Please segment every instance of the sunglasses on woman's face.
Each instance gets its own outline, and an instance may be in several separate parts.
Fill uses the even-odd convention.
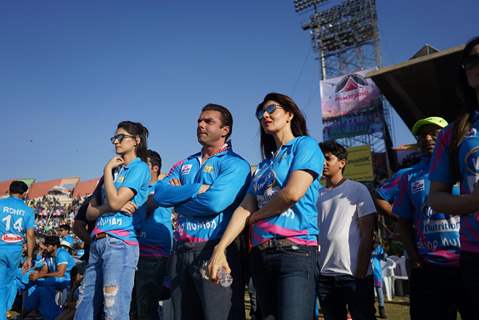
[[[477,54],[470,55],[464,58],[462,65],[463,69],[465,70],[469,70],[473,68],[479,64],[479,53],[475,53]]]
[[[113,144],[117,139],[120,144],[125,138],[135,138],[134,136],[125,134],[117,134],[110,138],[110,140]]]
[[[270,115],[275,112],[278,108],[282,108],[280,105],[276,104],[270,104],[263,109],[259,109],[256,113],[256,116],[258,120],[262,120],[264,116],[265,111],[266,112]]]

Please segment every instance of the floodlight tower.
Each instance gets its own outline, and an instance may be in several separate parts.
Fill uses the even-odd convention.
[[[375,0],[294,0],[295,11],[299,13],[304,12],[312,12],[307,23],[302,26],[303,30],[309,30],[313,49],[318,54],[321,70],[321,76],[323,80],[381,66],[381,59]],[[392,145],[390,131],[391,129],[389,107],[383,103],[379,106],[385,131],[338,138],[339,142],[349,147],[368,143],[376,153],[385,153]]]

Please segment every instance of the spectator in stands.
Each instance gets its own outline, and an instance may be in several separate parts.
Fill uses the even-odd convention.
[[[479,189],[477,184],[479,177],[479,87],[479,36],[466,43],[460,62],[458,89],[462,102],[463,109],[456,121],[441,131],[438,137],[435,149],[431,160],[430,173],[431,186],[430,191],[430,203],[433,209],[448,214],[461,216],[460,239],[461,248],[460,255],[460,268],[462,289],[467,294],[463,300],[466,304],[467,315],[462,318],[469,319],[477,318],[479,311],[479,251]],[[456,181],[460,182],[461,195],[450,194]]]
[[[309,137],[305,119],[300,109],[290,97],[277,93],[269,93],[256,108],[256,116],[259,122],[261,133],[261,147],[264,159],[258,166],[254,177],[244,198],[239,207],[235,210],[226,230],[216,247],[210,261],[209,271],[213,280],[217,279],[219,270],[224,269],[229,270],[229,265],[234,263],[223,253],[242,231],[247,223],[251,225],[250,240],[253,246],[250,257],[251,273],[255,284],[259,307],[264,318],[269,319],[312,319],[315,299],[313,281],[318,248],[317,212],[315,206],[320,186],[319,179],[322,173],[324,158],[315,140]]]
[[[35,241],[34,228],[34,215],[32,209],[25,204],[25,200],[28,192],[28,186],[22,181],[13,181],[9,187],[9,197],[0,200],[0,319],[5,319],[7,310],[12,306],[7,304],[9,301],[10,289],[14,284],[18,266],[20,265],[22,254],[22,245],[26,240],[27,246],[27,257],[23,265],[23,273],[29,270],[31,266]]]
[[[92,233],[93,239],[91,246],[89,261],[85,274],[78,303],[75,319],[84,320],[95,319],[101,311],[99,301],[103,301],[103,311],[106,318],[118,320],[129,319],[129,312],[135,272],[139,254],[138,243],[133,225],[133,219],[131,215],[124,211],[123,207],[131,200],[139,207],[146,201],[148,193],[148,186],[150,175],[147,163],[147,141],[148,131],[142,124],[129,121],[125,121],[118,124],[115,134],[111,140],[115,147],[116,156],[111,159],[105,166],[103,172],[104,183],[101,189],[103,204],[99,205],[94,199],[90,200],[87,210],[87,219],[97,220]],[[117,169],[113,175],[112,169]]]
[[[376,210],[368,189],[361,183],[347,179],[342,175],[347,163],[347,152],[344,147],[333,141],[319,143],[326,160],[323,175],[326,180],[326,187],[321,190],[317,204],[319,220],[319,241],[321,248],[318,262],[320,271],[317,288],[321,307],[326,320],[346,319],[348,307],[353,319],[375,319],[373,279],[371,274],[370,261],[373,243],[373,232],[376,220]]]

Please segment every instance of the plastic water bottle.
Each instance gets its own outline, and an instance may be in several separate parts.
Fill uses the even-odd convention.
[[[230,287],[233,281],[233,278],[230,273],[226,272],[223,268],[219,268],[217,273],[218,279],[217,283],[223,287]],[[208,266],[209,262],[208,261],[204,261],[201,265],[200,272],[201,276],[206,280],[210,280],[209,276],[208,275]]]

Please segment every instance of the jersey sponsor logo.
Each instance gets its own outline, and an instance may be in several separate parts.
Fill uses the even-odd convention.
[[[192,168],[192,165],[190,164],[186,164],[181,167],[181,174],[184,175],[188,175],[190,172]]]
[[[21,242],[23,241],[23,237],[20,236],[15,234],[3,234],[1,238],[4,242],[9,243],[16,243]]]
[[[205,166],[203,171],[206,173],[212,173],[214,170],[213,166],[209,165],[207,165]]]
[[[116,180],[118,182],[123,183],[125,179],[125,177],[123,176],[118,176]]]
[[[416,193],[419,192],[424,191],[424,179],[420,179],[422,180],[418,180],[414,182],[413,181],[412,188],[412,193]]]

